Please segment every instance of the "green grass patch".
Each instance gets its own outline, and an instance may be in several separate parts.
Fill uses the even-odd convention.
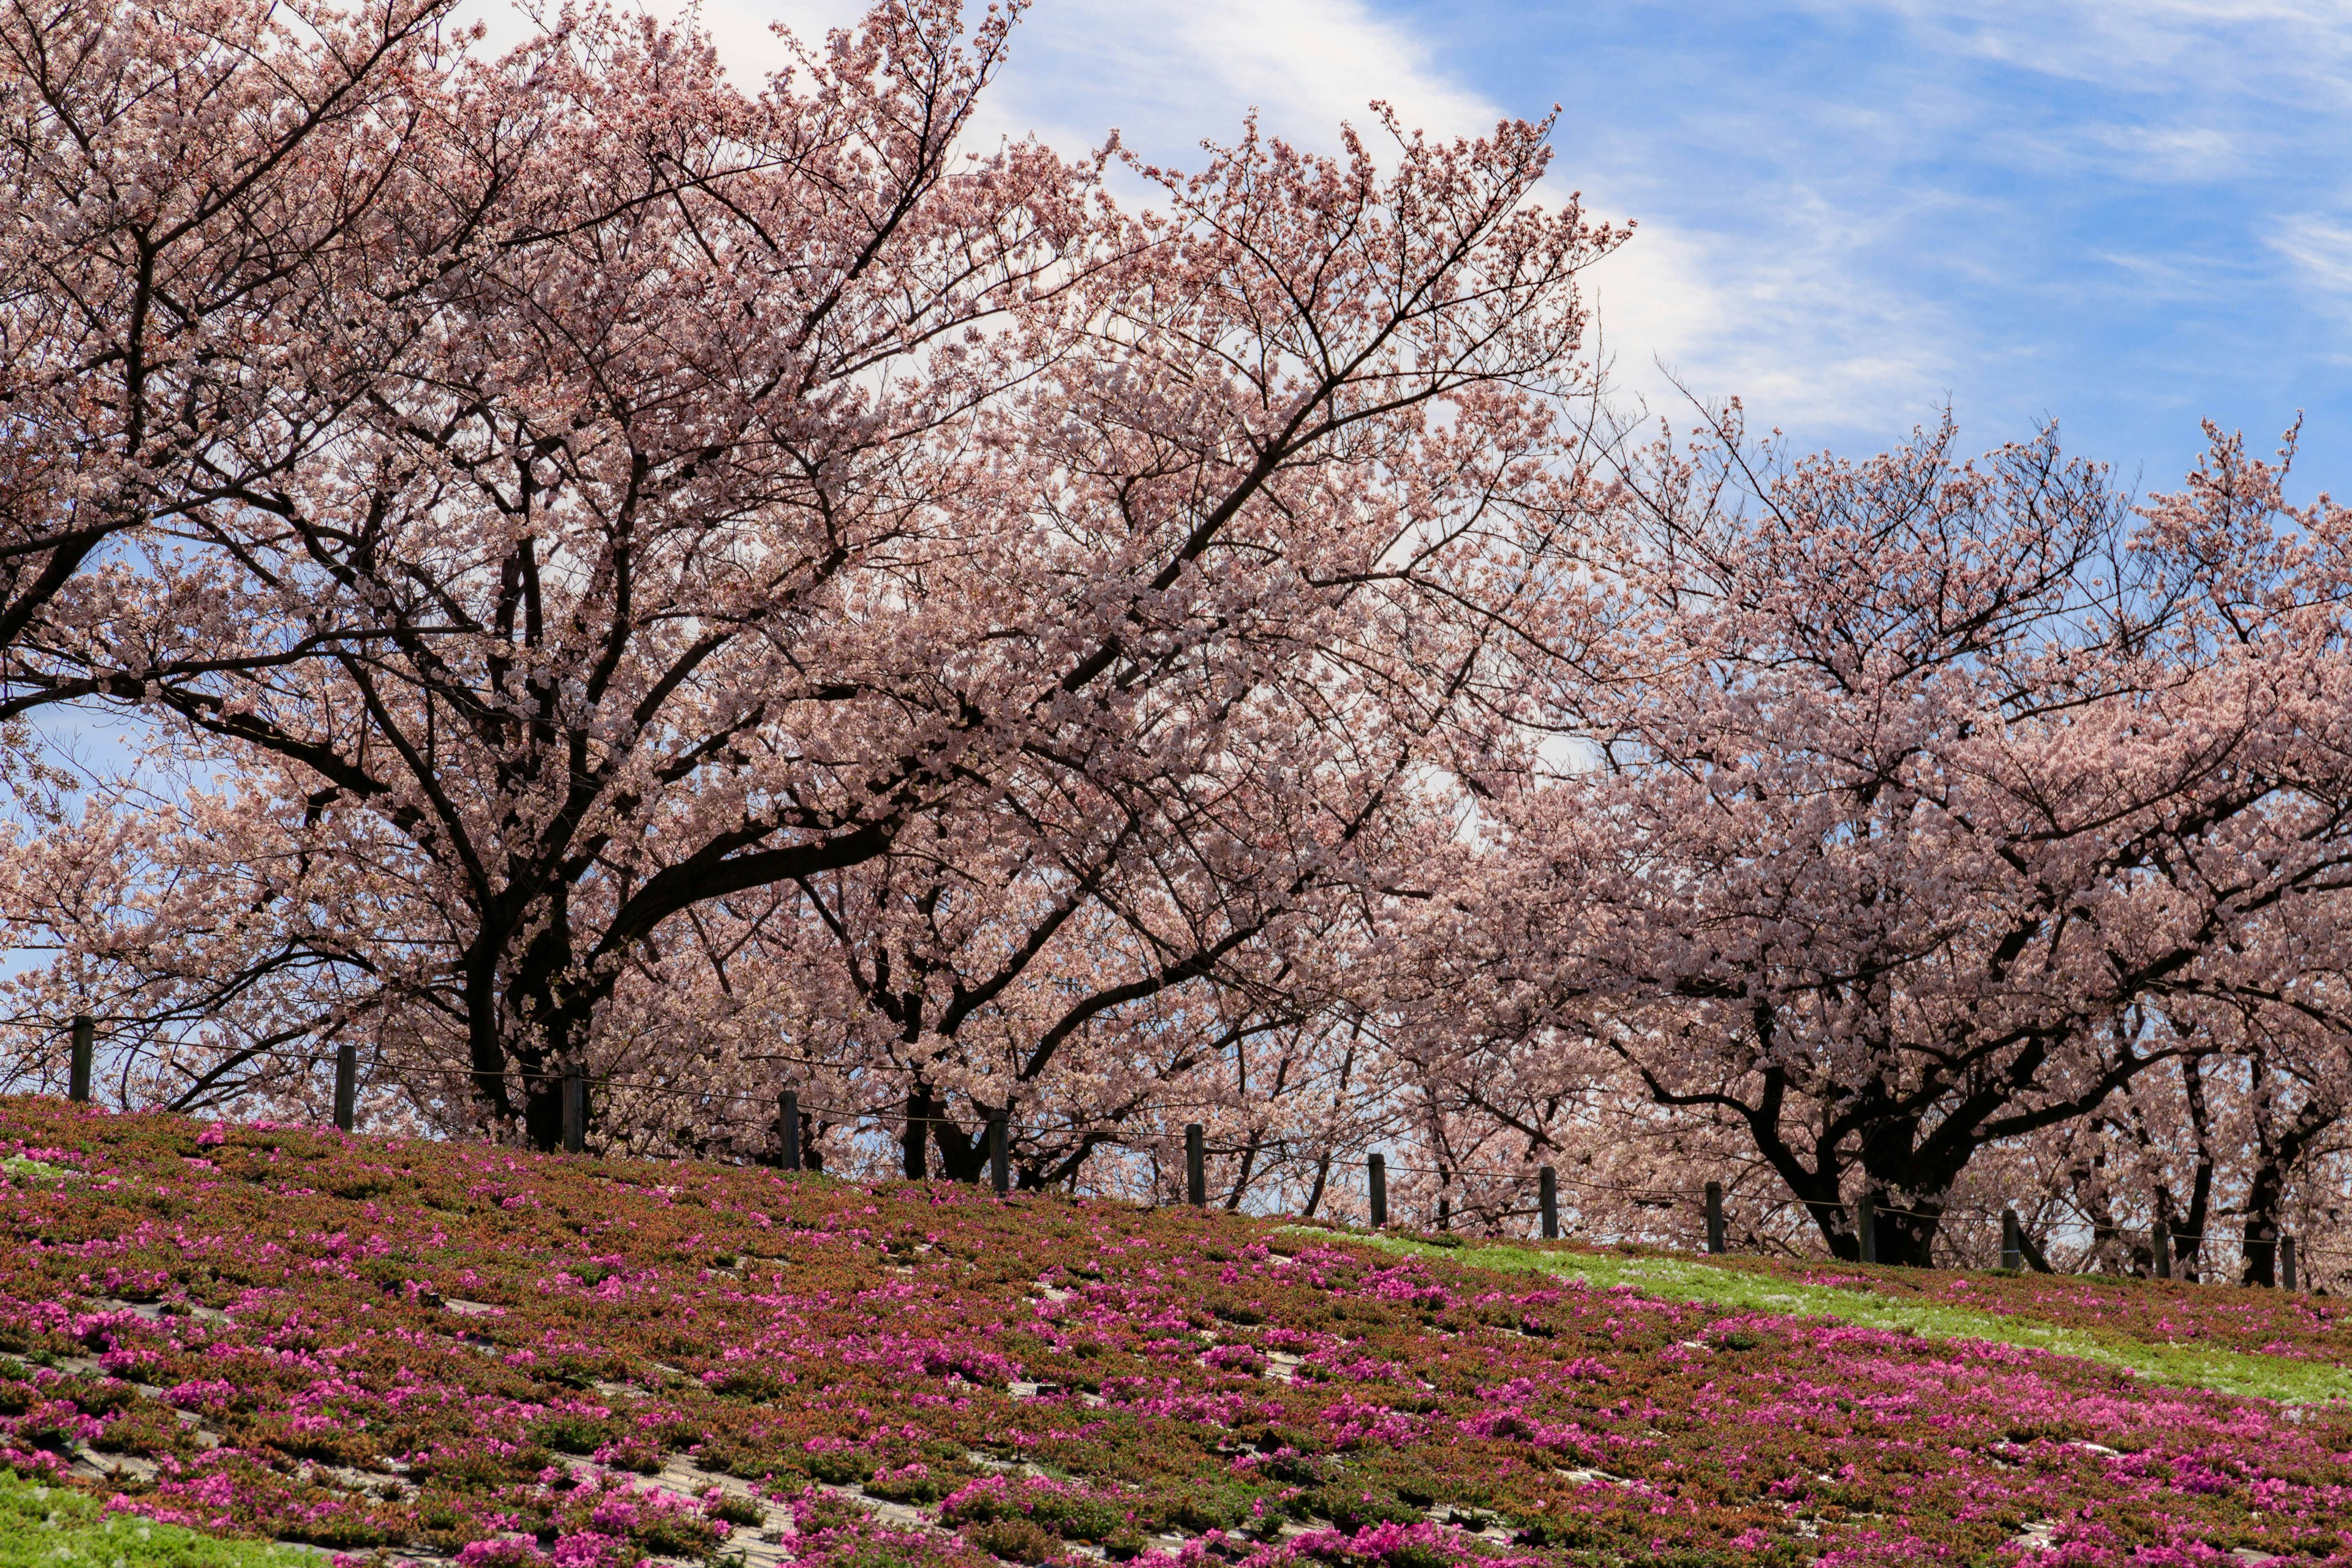
[[[2308,1362],[2196,1346],[2153,1343],[1945,1304],[1907,1301],[1717,1267],[1699,1260],[1636,1254],[1556,1250],[1475,1242],[1445,1248],[1396,1237],[1349,1233],[1346,1238],[1395,1252],[1491,1270],[1543,1273],[1603,1288],[1626,1287],[1660,1299],[1914,1333],[1925,1338],[2000,1342],[2121,1368],[2156,1383],[2299,1404],[2352,1399],[2352,1371]]]
[[[12,1179],[22,1181],[63,1179],[79,1173],[70,1170],[21,1156],[10,1156],[0,1160],[0,1173]]]
[[[318,1568],[324,1559],[313,1552],[258,1542],[220,1539],[129,1514],[106,1514],[97,1500],[69,1489],[27,1480],[0,1469],[0,1568]]]

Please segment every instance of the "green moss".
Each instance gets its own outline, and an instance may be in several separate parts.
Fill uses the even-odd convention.
[[[316,1552],[259,1542],[219,1539],[128,1514],[106,1515],[95,1500],[65,1489],[39,1484],[0,1470],[0,1568],[316,1568],[322,1560]]]
[[[2157,1344],[1937,1302],[1908,1301],[1752,1273],[1696,1259],[1483,1244],[1446,1252],[1396,1237],[1359,1235],[1349,1238],[1387,1250],[1502,1271],[1539,1272],[1605,1288],[1626,1287],[1660,1299],[1784,1316],[1809,1317],[1943,1340],[1990,1342],[2049,1352],[2125,1370],[2155,1383],[2294,1403],[2352,1399],[2352,1370],[2307,1362],[2189,1345]]]

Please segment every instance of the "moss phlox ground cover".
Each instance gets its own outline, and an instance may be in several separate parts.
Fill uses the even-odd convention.
[[[100,1115],[44,1100],[0,1100],[0,1154],[69,1174],[5,1176],[0,1299],[0,1463],[152,1523],[312,1543],[349,1557],[429,1554],[481,1568],[615,1568],[648,1558],[859,1568],[1100,1560],[1275,1568],[1536,1564],[2190,1563],[2352,1561],[2352,1409],[2156,1384],[2122,1368],[2020,1346],[1685,1300],[1587,1279],[1536,1278],[1232,1216],[899,1184],[869,1187],[751,1168],[537,1158],[484,1146],[390,1142],[307,1130]],[[2332,1327],[2319,1324],[2299,1363],[2328,1371]],[[1827,1280],[1795,1285],[1863,1302],[1867,1294]],[[2186,1299],[2147,1322],[2204,1310]],[[2102,1331],[2129,1342],[2141,1317]]]

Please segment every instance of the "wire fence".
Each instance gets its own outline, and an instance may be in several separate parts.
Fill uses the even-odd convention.
[[[1371,1225],[1388,1226],[1385,1179],[1391,1173],[1436,1177],[1443,1186],[1457,1181],[1500,1183],[1517,1190],[1506,1210],[1480,1198],[1479,1212],[1490,1218],[1537,1218],[1546,1238],[1559,1236],[1557,1192],[1561,1187],[1628,1199],[1644,1209],[1689,1209],[1704,1214],[1707,1252],[1727,1252],[1729,1213],[1723,1184],[1708,1182],[1701,1193],[1612,1183],[1560,1173],[1550,1164],[1391,1163],[1380,1151],[1363,1154]],[[551,1071],[521,1071],[525,1082],[557,1086],[564,1098],[566,1149],[583,1152],[589,1093],[616,1089],[699,1103],[754,1104],[775,1110],[779,1141],[789,1153],[800,1146],[798,1120],[825,1118],[836,1125],[950,1126],[969,1136],[973,1118],[914,1112],[900,1105],[841,1106],[800,1099],[797,1089],[737,1090],[589,1072],[575,1064]],[[1853,1235],[1862,1262],[1875,1262],[1877,1219],[1918,1220],[1931,1236],[1956,1220],[2000,1224],[2003,1267],[2021,1269],[2029,1258],[2042,1271],[2052,1272],[2011,1207],[1961,1202],[1915,1208],[1862,1199],[1790,1197],[1738,1199],[1749,1212],[1839,1216],[1823,1229]],[[2204,1244],[2239,1242],[2256,1276],[2283,1274],[2285,1288],[2296,1289],[2298,1267],[2319,1261],[2352,1261],[2352,1251],[2313,1247],[2285,1232],[2268,1237],[2173,1230],[2160,1223],[2127,1227],[2085,1214],[2076,1217],[2098,1241],[2145,1245],[2158,1275],[2168,1278],[2175,1262],[2197,1270]],[[1038,1142],[1081,1137],[1095,1144],[1162,1155],[1173,1141],[1164,1133],[1139,1139],[1119,1136],[1118,1122],[1088,1127],[1083,1116],[1016,1123],[1003,1110],[982,1119],[993,1184],[1001,1194],[1008,1192],[1007,1147],[1016,1135]],[[1327,1173],[1339,1163],[1339,1150],[1277,1136],[1211,1145],[1197,1121],[1183,1128],[1187,1198],[1193,1205],[1204,1204],[1206,1158],[1302,1157]],[[345,1131],[353,1127],[360,1068],[355,1049],[346,1044],[331,1057],[284,1047],[250,1047],[234,1055],[235,1066],[267,1058],[314,1071],[331,1063],[336,1069],[335,1121]],[[451,1080],[477,1085],[505,1079],[510,1070],[373,1063],[370,1077]],[[68,1098],[89,1101],[95,1037],[89,1019],[77,1018],[72,1026]],[[1107,1114],[1128,1120],[1164,1121],[1171,1113],[1234,1109],[1227,1100],[1129,1104]],[[1528,1184],[1538,1188],[1534,1205],[1521,1203]],[[1439,1217],[1444,1224],[1448,1199],[1441,1190]]]

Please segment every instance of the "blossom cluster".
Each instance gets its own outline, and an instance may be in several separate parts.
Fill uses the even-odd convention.
[[[2008,1563],[2022,1567],[2352,1561],[2352,1412],[2147,1385],[2116,1369],[2025,1350],[1688,1303],[1383,1252],[1338,1233],[1233,1215],[988,1193],[950,1184],[866,1185],[756,1168],[531,1156],[489,1146],[351,1138],[329,1131],[121,1115],[0,1099],[0,1156],[13,1156],[0,1225],[0,1463],[158,1521],[392,1557],[430,1554],[476,1568],[619,1568],[646,1559],[938,1565],[1111,1560],[1267,1568],[1450,1568],[1455,1564]],[[2237,1291],[2208,1290],[2155,1311],[2108,1310],[2108,1331],[2258,1333]],[[2007,1281],[1927,1276],[1933,1288],[1980,1289],[2019,1312],[2035,1306]],[[2315,1318],[2310,1354],[2343,1331]]]

